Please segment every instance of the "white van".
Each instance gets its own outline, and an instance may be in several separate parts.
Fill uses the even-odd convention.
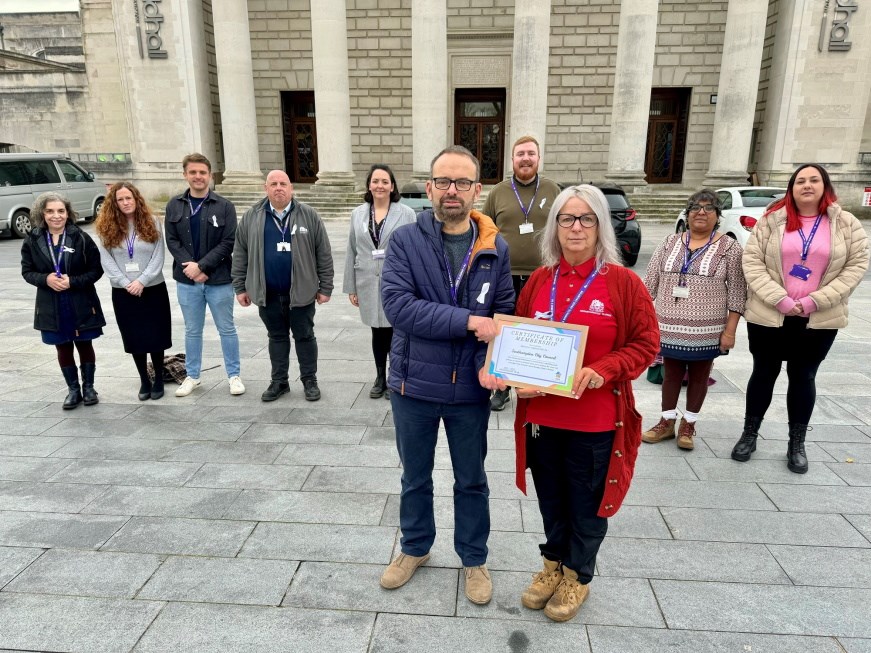
[[[30,208],[34,200],[41,194],[48,191],[57,191],[69,199],[80,220],[91,221],[96,217],[106,194],[106,184],[95,181],[93,175],[60,153],[0,154],[0,234],[5,235],[11,234],[22,239],[32,228],[29,216]]]

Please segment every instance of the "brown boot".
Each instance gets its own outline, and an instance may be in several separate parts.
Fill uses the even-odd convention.
[[[533,576],[533,581],[522,594],[521,599],[522,605],[527,608],[535,610],[539,610],[543,609],[554,593],[557,587],[563,578],[563,574],[559,567],[559,563],[543,557],[544,569]]]
[[[564,576],[553,595],[544,608],[544,614],[553,621],[562,622],[569,621],[576,615],[589,593],[589,585],[579,583],[577,573],[567,567],[563,567]]]
[[[649,430],[642,434],[642,441],[649,443],[657,443],[667,439],[675,438],[675,419],[668,419],[661,417],[658,423]]]
[[[692,423],[688,422],[683,418],[681,418],[678,431],[677,442],[677,446],[682,449],[689,450],[694,450],[695,425],[695,422]]]
[[[485,605],[492,599],[492,583],[489,572],[485,565],[471,567],[464,567],[465,583],[465,596],[471,602],[478,605]]]
[[[423,565],[429,558],[429,554],[420,557],[410,556],[401,552],[388,566],[383,573],[380,580],[380,585],[386,589],[395,589],[402,586],[410,580],[419,566]]]

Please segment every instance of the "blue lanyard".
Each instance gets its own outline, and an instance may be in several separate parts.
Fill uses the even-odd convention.
[[[799,234],[802,240],[803,245],[802,249],[801,258],[802,265],[805,263],[808,255],[811,243],[821,222],[822,214],[819,214],[808,237],[806,239],[802,228],[799,228]]]
[[[133,260],[134,254],[134,247],[136,236],[135,229],[133,233],[130,237],[124,239],[127,246],[128,255],[130,260]]]
[[[540,181],[540,176],[536,176],[536,187],[534,193],[527,208],[524,206],[516,186],[514,178],[512,175],[511,181],[511,185],[524,216],[524,222],[528,222],[528,216],[532,209],[538,192]]]
[[[476,240],[476,234],[475,223],[471,221],[472,235],[472,242],[467,253],[464,258],[455,280],[453,277],[450,262],[444,250],[443,255],[450,286],[450,291],[452,302],[456,307],[458,304],[458,293],[460,285],[469,265]]]
[[[56,251],[54,244],[53,245],[50,233],[46,230],[46,239],[49,249],[50,254],[55,271],[55,273],[58,278],[62,277],[61,268],[62,254],[64,250],[66,232],[64,228]]]
[[[199,213],[203,206],[205,202],[209,197],[208,193],[202,200],[195,211],[193,207],[193,203],[188,194],[188,202],[190,210],[190,218],[194,217]]]
[[[559,322],[566,322],[569,316],[573,311],[592,283],[599,273],[599,269],[595,269],[588,277],[586,281],[575,295]],[[550,314],[552,320],[556,320],[556,316],[555,312],[557,284],[559,273],[559,266],[554,270],[550,301]]]
[[[274,223],[281,234],[282,242],[286,242],[285,237],[289,224],[290,211],[287,212],[284,217],[280,222],[276,216],[274,210],[271,209],[272,217]]]
[[[680,277],[683,278],[687,273],[693,262],[703,255],[706,250],[710,247],[713,242],[716,232],[712,231],[711,235],[707,244],[697,250],[691,255],[689,246],[690,238],[689,232],[687,233],[686,240],[682,241],[684,245],[684,262],[681,268]]]

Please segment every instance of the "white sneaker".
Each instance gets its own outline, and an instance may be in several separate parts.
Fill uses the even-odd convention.
[[[185,397],[191,394],[196,387],[201,383],[200,379],[187,376],[180,386],[175,392],[175,397]]]
[[[229,378],[229,383],[230,391],[231,395],[240,395],[244,394],[246,389],[239,376],[233,376]]]

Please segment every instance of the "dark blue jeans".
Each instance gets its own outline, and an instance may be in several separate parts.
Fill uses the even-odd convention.
[[[289,375],[290,333],[293,337],[302,381],[316,378],[318,351],[314,330],[315,302],[303,307],[290,307],[290,299],[288,295],[274,295],[268,292],[265,307],[259,307],[259,314],[268,331],[268,348],[271,364],[271,381],[287,383]]]
[[[609,462],[613,445],[614,431],[591,433],[571,431],[541,426],[538,437],[527,437],[527,458],[532,474],[544,525],[546,542],[540,546],[542,556],[553,561],[559,561],[577,573],[581,583],[586,584],[592,580],[597,554],[608,528],[607,518],[598,517],[597,512],[603,496]]]
[[[487,558],[487,541],[490,529],[489,492],[484,466],[487,449],[487,429],[490,410],[488,401],[472,404],[449,404],[430,402],[407,397],[392,391],[391,399],[398,450],[403,467],[400,504],[401,550],[407,555],[422,556],[428,553],[434,542],[436,533],[433,505],[433,484],[432,475],[439,423],[444,422],[454,475],[454,547],[464,567],[483,565]]]

